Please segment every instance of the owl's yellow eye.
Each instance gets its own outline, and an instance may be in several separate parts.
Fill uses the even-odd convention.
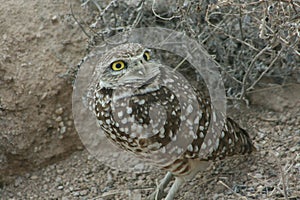
[[[125,68],[126,66],[125,62],[123,61],[116,61],[111,64],[111,69],[114,71],[119,71]]]
[[[150,56],[150,52],[149,51],[145,51],[143,57],[146,61],[149,61],[151,57]]]

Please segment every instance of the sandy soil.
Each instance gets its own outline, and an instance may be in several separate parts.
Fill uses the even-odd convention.
[[[284,107],[284,112],[264,108],[260,105],[251,106],[247,108],[241,104],[239,108],[233,108],[233,115],[246,125],[247,129],[255,139],[255,143],[259,151],[246,158],[232,158],[216,164],[214,170],[202,174],[198,174],[195,179],[185,185],[176,199],[284,199],[284,186],[289,200],[295,200],[300,198],[300,188],[299,184],[300,176],[300,159],[299,155],[300,145],[300,138],[299,127],[300,121],[299,110],[300,106],[299,102],[292,107]],[[148,173],[134,174],[111,169],[91,156],[85,151],[76,152],[66,159],[36,171],[27,173],[21,176],[16,176],[13,183],[4,187],[1,191],[4,199],[99,199],[139,199],[154,190],[156,181],[163,177],[164,173],[158,170]],[[271,98],[279,98],[280,91],[275,89],[272,93],[277,93]],[[294,91],[300,87],[293,87],[286,89]],[[241,110],[246,114],[240,115]],[[299,98],[299,95],[294,98]]]
[[[78,63],[85,54],[87,40],[71,16],[69,4],[64,0],[52,1],[18,1],[3,1],[0,5],[0,36],[1,40],[0,53],[0,158],[1,165],[0,188],[0,199],[136,199],[141,199],[154,190],[157,181],[163,177],[164,172],[156,170],[151,173],[143,173],[137,174],[115,170],[98,161],[83,149],[72,122],[71,103],[72,84],[59,76]],[[233,158],[217,163],[212,171],[199,174],[191,182],[187,183],[178,195],[177,199],[286,199],[293,200],[300,199],[300,92],[300,84],[292,84],[285,86],[275,85],[268,89],[259,89],[250,94],[249,98],[251,103],[249,107],[237,102],[232,102],[231,114],[248,131],[258,147],[258,151],[249,157]],[[81,12],[78,2],[74,8],[76,12]]]
[[[2,175],[15,174],[53,162],[81,147],[81,143],[77,136],[73,124],[71,106],[72,85],[65,79],[60,77],[71,67],[75,66],[85,54],[86,38],[71,16],[69,4],[64,1],[23,1],[2,1],[0,8],[0,38],[1,43],[0,48],[0,146],[1,175],[0,179],[6,179]]]

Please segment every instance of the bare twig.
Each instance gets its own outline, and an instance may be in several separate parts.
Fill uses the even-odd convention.
[[[243,6],[239,6],[239,19],[238,19],[240,31],[241,36],[241,40],[244,41],[244,37],[242,23],[242,11],[241,7]],[[239,1],[240,5],[241,4],[240,0]]]
[[[267,46],[264,48],[257,54],[256,55],[252,60],[243,78],[242,85],[242,87],[240,99],[243,99],[246,91],[246,84],[247,86],[246,82],[248,78],[250,73],[254,67],[256,65],[254,65],[257,59],[266,51],[270,49],[270,48],[271,47]]]
[[[221,32],[228,37],[237,41],[244,44],[252,49],[256,51],[258,51],[260,50],[256,48],[252,45],[246,42],[231,35],[226,33],[223,29],[217,26],[210,22],[209,17],[209,10],[208,8],[205,18],[206,22],[211,26],[215,28]]]
[[[182,16],[180,15],[174,15],[171,17],[167,18],[163,17],[156,13],[155,9],[154,9],[156,2],[157,1],[153,0],[152,7],[152,11],[155,16],[160,19],[167,21],[169,21],[175,18],[179,18]]]
[[[146,0],[141,0],[141,2],[139,4],[136,9],[138,12],[138,14],[137,14],[135,19],[133,23],[132,22],[132,26],[133,28],[137,26],[141,20],[141,19],[143,15],[143,11],[144,1]]]
[[[94,0],[92,0],[92,3],[96,6],[100,13],[102,13],[103,12],[99,4]],[[87,0],[87,2],[88,2],[88,1]]]
[[[222,181],[220,180],[217,182],[221,184],[224,186],[228,189],[237,197],[247,200],[248,198],[237,193],[233,190],[226,184]]]
[[[84,33],[88,38],[92,38],[91,37],[85,30],[81,24],[77,19],[75,16],[74,12],[73,11],[72,3],[70,1],[70,4],[71,14],[75,21],[79,26]]]
[[[260,75],[252,84],[251,86],[247,88],[247,92],[253,89],[255,86],[261,79],[270,69],[278,59],[280,56],[283,50],[283,47],[278,53],[275,58],[274,58],[270,64]]]
[[[281,164],[281,163],[276,155],[274,155],[275,158],[280,171],[281,179],[282,180],[283,192],[285,200],[288,200],[287,187],[286,175],[283,170]]]
[[[257,89],[252,91],[246,92],[250,94],[251,93],[255,93],[262,92],[270,90],[273,90],[277,88],[281,88],[293,85],[298,85],[295,83],[289,83],[291,84],[279,85],[273,86],[265,88],[259,89]]]

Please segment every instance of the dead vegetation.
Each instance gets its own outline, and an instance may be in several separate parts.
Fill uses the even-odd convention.
[[[147,1],[143,0],[139,1],[112,1],[106,2],[94,0],[87,0],[82,2],[82,6],[90,10],[92,18],[88,21],[84,19],[80,19],[79,21],[89,38],[91,45],[96,45],[103,41],[107,38],[117,33],[139,27],[144,27],[159,26],[184,32],[189,36],[201,43],[220,65],[220,70],[223,74],[227,90],[227,96],[236,99],[243,99],[247,93],[258,87],[258,83],[264,79],[268,79],[269,85],[274,84],[284,85],[294,81],[299,83],[300,43],[300,3],[297,1],[280,1],[276,0],[266,1],[247,1],[236,0],[214,1],[184,1],[180,0],[174,1]]]

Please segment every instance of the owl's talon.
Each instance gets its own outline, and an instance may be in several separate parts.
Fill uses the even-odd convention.
[[[158,184],[156,189],[152,194],[148,196],[147,200],[161,200],[165,195],[166,197],[166,192],[165,194],[164,190],[167,186],[173,177],[172,173],[168,172],[165,176],[161,181],[159,185]]]
[[[158,186],[154,192],[146,198],[148,199],[146,200],[161,200],[166,194],[163,190],[163,188],[161,188]]]

